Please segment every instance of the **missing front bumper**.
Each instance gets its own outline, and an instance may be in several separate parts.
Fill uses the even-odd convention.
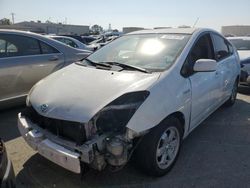
[[[60,145],[55,143],[44,136],[40,131],[35,129],[32,127],[32,123],[27,121],[25,117],[23,117],[20,112],[18,115],[18,127],[21,134],[25,140],[33,149],[38,151],[39,155],[40,154],[49,160],[61,166],[66,169],[71,171],[75,173],[81,173],[80,158],[80,154],[76,152],[74,152]]]

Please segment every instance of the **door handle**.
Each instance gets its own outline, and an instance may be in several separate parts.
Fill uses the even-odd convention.
[[[50,58],[49,57],[49,61],[57,61],[59,59],[58,56],[54,56]]]
[[[184,91],[183,92],[184,95],[189,93],[189,92],[192,90],[188,89]]]

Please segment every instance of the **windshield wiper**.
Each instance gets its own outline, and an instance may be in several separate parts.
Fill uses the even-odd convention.
[[[89,61],[88,62],[92,65],[96,67],[99,66],[100,66],[108,68],[111,68],[111,65],[102,63],[95,62],[87,58],[83,60]]]
[[[115,65],[123,68],[124,69],[131,69],[140,71],[146,73],[151,73],[150,71],[146,70],[146,69],[131,65],[121,63],[117,62],[108,61],[106,62],[100,62],[100,64],[113,65]]]

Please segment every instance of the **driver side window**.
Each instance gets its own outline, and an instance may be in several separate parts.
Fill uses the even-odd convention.
[[[194,46],[191,51],[188,57],[189,64],[190,63],[194,65],[197,60],[202,59],[215,59],[213,46],[212,45],[212,41],[210,35],[211,34],[206,34],[199,38],[199,39]]]
[[[189,75],[193,74],[193,68],[196,61],[200,59],[215,59],[214,50],[211,39],[210,34],[206,34],[202,36],[195,42],[195,43],[190,52],[183,67],[182,72],[183,75]]]

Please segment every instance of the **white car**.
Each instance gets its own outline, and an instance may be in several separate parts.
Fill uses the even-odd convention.
[[[250,87],[250,37],[248,36],[244,36],[242,37],[229,37],[228,40],[236,47],[237,51],[238,51],[242,66],[242,70],[241,74],[240,85],[245,86],[246,86]]]
[[[161,176],[167,173],[175,163],[181,146],[182,140],[196,127],[212,113],[223,104],[230,106],[235,103],[240,72],[239,58],[237,52],[225,38],[215,31],[208,29],[163,29],[140,31],[125,35],[100,49],[81,62],[73,64],[47,77],[32,88],[27,99],[27,109],[18,115],[18,126],[22,135],[29,145],[43,156],[61,166],[76,173],[80,173],[83,166],[85,165],[98,170],[104,169],[107,165],[117,168],[124,166],[133,154],[138,166],[153,176]]]
[[[93,47],[85,44],[79,41],[78,40],[71,37],[65,36],[49,35],[48,36],[48,37],[54,39],[67,45],[68,46],[75,48],[85,50],[94,51],[98,48],[97,47]]]

